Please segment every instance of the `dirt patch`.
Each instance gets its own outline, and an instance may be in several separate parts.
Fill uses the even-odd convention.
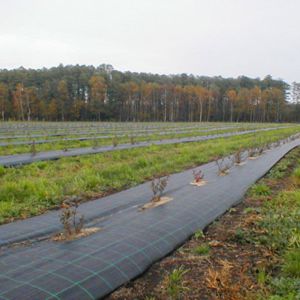
[[[235,166],[242,166],[246,164],[246,162],[243,162],[239,163],[235,163]]]
[[[199,182],[192,181],[194,182],[189,183],[192,185],[200,187],[206,185],[207,183],[207,181],[203,180]]]
[[[85,228],[80,231],[80,232],[69,237],[66,237],[64,233],[60,233],[56,235],[53,237],[52,238],[53,241],[61,242],[66,241],[70,241],[82,238],[88,236],[97,232],[101,230],[101,228],[97,227],[92,227],[90,228]]]
[[[139,211],[144,211],[144,210],[160,206],[165,204],[173,200],[173,198],[169,197],[160,197],[160,199],[156,201],[151,201],[148,203],[147,203],[141,207],[140,206]]]
[[[261,156],[251,156],[253,157],[248,157],[249,160],[255,160],[259,158]]]

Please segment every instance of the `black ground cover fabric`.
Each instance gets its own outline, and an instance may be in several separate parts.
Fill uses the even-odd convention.
[[[296,140],[273,149],[254,160],[248,160],[245,165],[232,167],[229,174],[225,176],[218,176],[215,163],[209,163],[201,167],[209,184],[199,187],[189,185],[193,178],[191,170],[172,175],[164,195],[174,198],[171,202],[159,207],[140,212],[137,208],[150,200],[151,194],[149,183],[94,201],[86,203],[80,207],[80,211],[87,215],[88,222],[86,226],[99,226],[103,230],[84,238],[64,243],[47,240],[17,247],[2,246],[0,250],[0,299],[100,299],[121,285],[139,275],[148,268],[151,264],[169,253],[181,244],[198,229],[202,229],[235,204],[239,202],[250,185],[261,177],[280,159],[289,151],[300,144],[300,140]],[[34,220],[40,224],[40,229],[46,231],[52,220],[58,222],[57,211],[42,216],[6,225],[0,227],[0,235],[3,239],[6,233],[14,231],[24,232],[24,238],[28,233],[26,227],[35,229]]]

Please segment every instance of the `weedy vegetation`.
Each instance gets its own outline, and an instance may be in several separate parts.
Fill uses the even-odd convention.
[[[188,273],[189,270],[183,268],[185,267],[181,266],[178,268],[173,270],[169,275],[167,281],[167,291],[170,298],[175,300],[180,298],[182,294],[183,293],[189,289],[185,286],[185,282],[183,280],[184,275]]]

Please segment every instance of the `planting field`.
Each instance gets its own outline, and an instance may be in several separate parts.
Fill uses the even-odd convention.
[[[200,123],[1,123],[0,132],[2,149],[0,160],[9,155],[12,160],[27,154],[34,159],[25,165],[7,167],[3,164],[0,169],[0,299],[76,299],[97,299],[105,296],[121,285],[139,275],[153,263],[178,247],[198,229],[202,229],[240,200],[250,185],[260,178],[282,157],[300,144],[300,126],[295,124]],[[59,157],[55,160],[34,161],[39,155],[60,150],[73,155],[69,157]],[[110,150],[99,153],[81,150],[86,149],[100,150],[105,147]],[[78,148],[85,153],[78,155],[72,153]]]
[[[218,133],[230,133],[238,135],[230,137],[185,144],[165,145],[150,145],[146,147],[121,150],[116,149],[112,152],[62,158],[57,161],[48,161],[38,162],[18,168],[10,168],[0,167],[1,180],[0,185],[0,223],[5,223],[15,219],[24,218],[42,213],[49,209],[58,208],[64,199],[74,196],[80,197],[81,201],[93,199],[133,186],[151,178],[169,173],[176,172],[212,160],[216,157],[227,155],[241,148],[245,149],[273,142],[299,132],[300,128],[296,125],[284,124],[278,129],[278,124],[238,124],[216,123],[191,124],[187,123],[156,123],[140,124],[125,123],[123,127],[120,123],[37,123],[1,123],[2,135],[8,134],[5,130],[12,136],[21,136],[24,131],[33,135],[36,131],[43,132],[65,131],[76,133],[82,130],[86,132],[96,130],[103,132],[107,135],[113,136],[114,132],[136,132],[156,130],[159,135],[165,130],[177,132],[181,130],[186,130],[185,136],[192,135],[195,129],[206,131],[202,132],[198,131],[196,136],[209,133],[212,138]],[[248,134],[241,134],[247,130],[259,130]],[[32,155],[28,156],[32,159]]]
[[[12,123],[0,123],[0,155],[8,155],[22,153],[34,153],[53,150],[62,150],[67,151],[76,148],[90,147],[97,148],[101,146],[110,146],[127,143],[134,144],[143,141],[153,141],[186,137],[204,136],[218,134],[266,128],[271,128],[289,126],[289,124],[270,124],[266,123],[262,124],[236,123],[96,123],[81,123],[77,122],[71,123]]]

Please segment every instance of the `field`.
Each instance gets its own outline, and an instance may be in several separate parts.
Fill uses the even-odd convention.
[[[69,150],[74,148],[89,147],[98,147],[108,145],[129,143],[131,144],[143,141],[153,141],[186,137],[202,136],[234,132],[264,128],[271,128],[281,126],[290,126],[285,124],[264,123],[266,124],[248,123],[95,123],[66,122],[50,123],[12,123],[0,123],[0,155],[5,155],[46,151],[55,150]]]
[[[199,294],[207,295],[208,299],[260,299],[268,299],[277,293],[272,280],[277,278],[297,284],[289,278],[291,273],[278,273],[279,261],[287,258],[287,266],[295,255],[294,247],[288,255],[287,240],[298,247],[298,232],[294,236],[298,205],[298,191],[293,189],[298,186],[299,150],[294,150],[281,162],[274,167],[267,177],[253,186],[248,194],[248,198],[236,208],[230,209],[240,201],[246,190],[260,178],[289,151],[299,146],[300,125],[296,124],[239,123],[82,123],[5,122],[0,124],[0,247],[3,253],[0,257],[1,280],[11,285],[0,285],[0,298],[12,298],[33,288],[45,294],[45,299],[51,298],[60,299],[78,297],[78,293],[82,292],[82,299],[94,299],[107,295],[123,284],[141,274],[155,262],[173,251],[194,234],[193,238],[171,256],[157,264],[143,277],[116,291],[109,299],[154,299],[196,299]],[[71,153],[76,148],[96,150],[104,149],[102,153],[76,155],[50,160],[47,156],[49,152]],[[1,159],[8,157],[13,160],[25,155],[35,159],[44,154],[44,159],[12,167],[1,166]],[[228,214],[204,233],[202,229],[229,210]],[[278,191],[291,187],[295,202],[288,200],[290,194],[284,191],[281,199]],[[285,282],[280,288],[294,296],[296,290]],[[276,203],[280,203],[282,218],[272,219],[268,211],[275,215],[280,213]],[[238,265],[234,264],[238,251],[243,251]],[[241,281],[240,286],[231,280],[234,273],[236,281]],[[288,211],[293,211],[293,216],[288,219]],[[290,224],[284,232],[284,224]],[[257,262],[264,262],[262,266],[257,266]],[[275,199],[269,202],[271,194]],[[263,220],[258,224],[250,222]],[[276,266],[271,268],[270,260]],[[248,265],[250,272],[244,271]],[[267,259],[262,255],[269,254]],[[43,268],[36,272],[42,264]]]
[[[204,141],[200,143],[194,143],[158,146],[150,146],[142,149],[118,150],[110,153],[64,158],[57,161],[38,162],[18,168],[0,168],[1,181],[0,186],[0,223],[4,223],[20,218],[24,218],[42,213],[49,209],[58,208],[64,199],[73,196],[78,196],[84,201],[97,198],[138,184],[158,176],[181,171],[185,169],[211,161],[216,157],[224,156],[233,153],[241,148],[246,149],[279,140],[298,132],[300,127],[293,125],[279,125],[284,128],[221,139]],[[144,132],[136,141],[147,138],[157,138],[159,134],[173,130],[173,135],[160,135],[159,139],[182,136],[212,135],[222,132],[233,132],[253,129],[270,128],[278,127],[278,124],[245,124],[211,123],[198,124],[156,123],[139,124],[103,123],[41,123],[3,123],[1,127],[2,133],[1,137],[15,137],[11,142],[21,139],[28,142],[34,136],[41,135],[45,138],[51,139],[50,134],[72,136],[79,133],[83,138],[95,133],[112,138],[115,134],[135,136]],[[52,149],[57,149],[74,146],[73,141],[36,145],[36,151],[42,150],[38,147],[46,145]],[[3,146],[5,152],[13,153],[28,149],[29,146],[15,146],[9,147]],[[94,141],[77,142],[76,146],[87,146]],[[128,138],[124,137],[122,141],[128,142]],[[184,130],[186,133],[177,133]]]

